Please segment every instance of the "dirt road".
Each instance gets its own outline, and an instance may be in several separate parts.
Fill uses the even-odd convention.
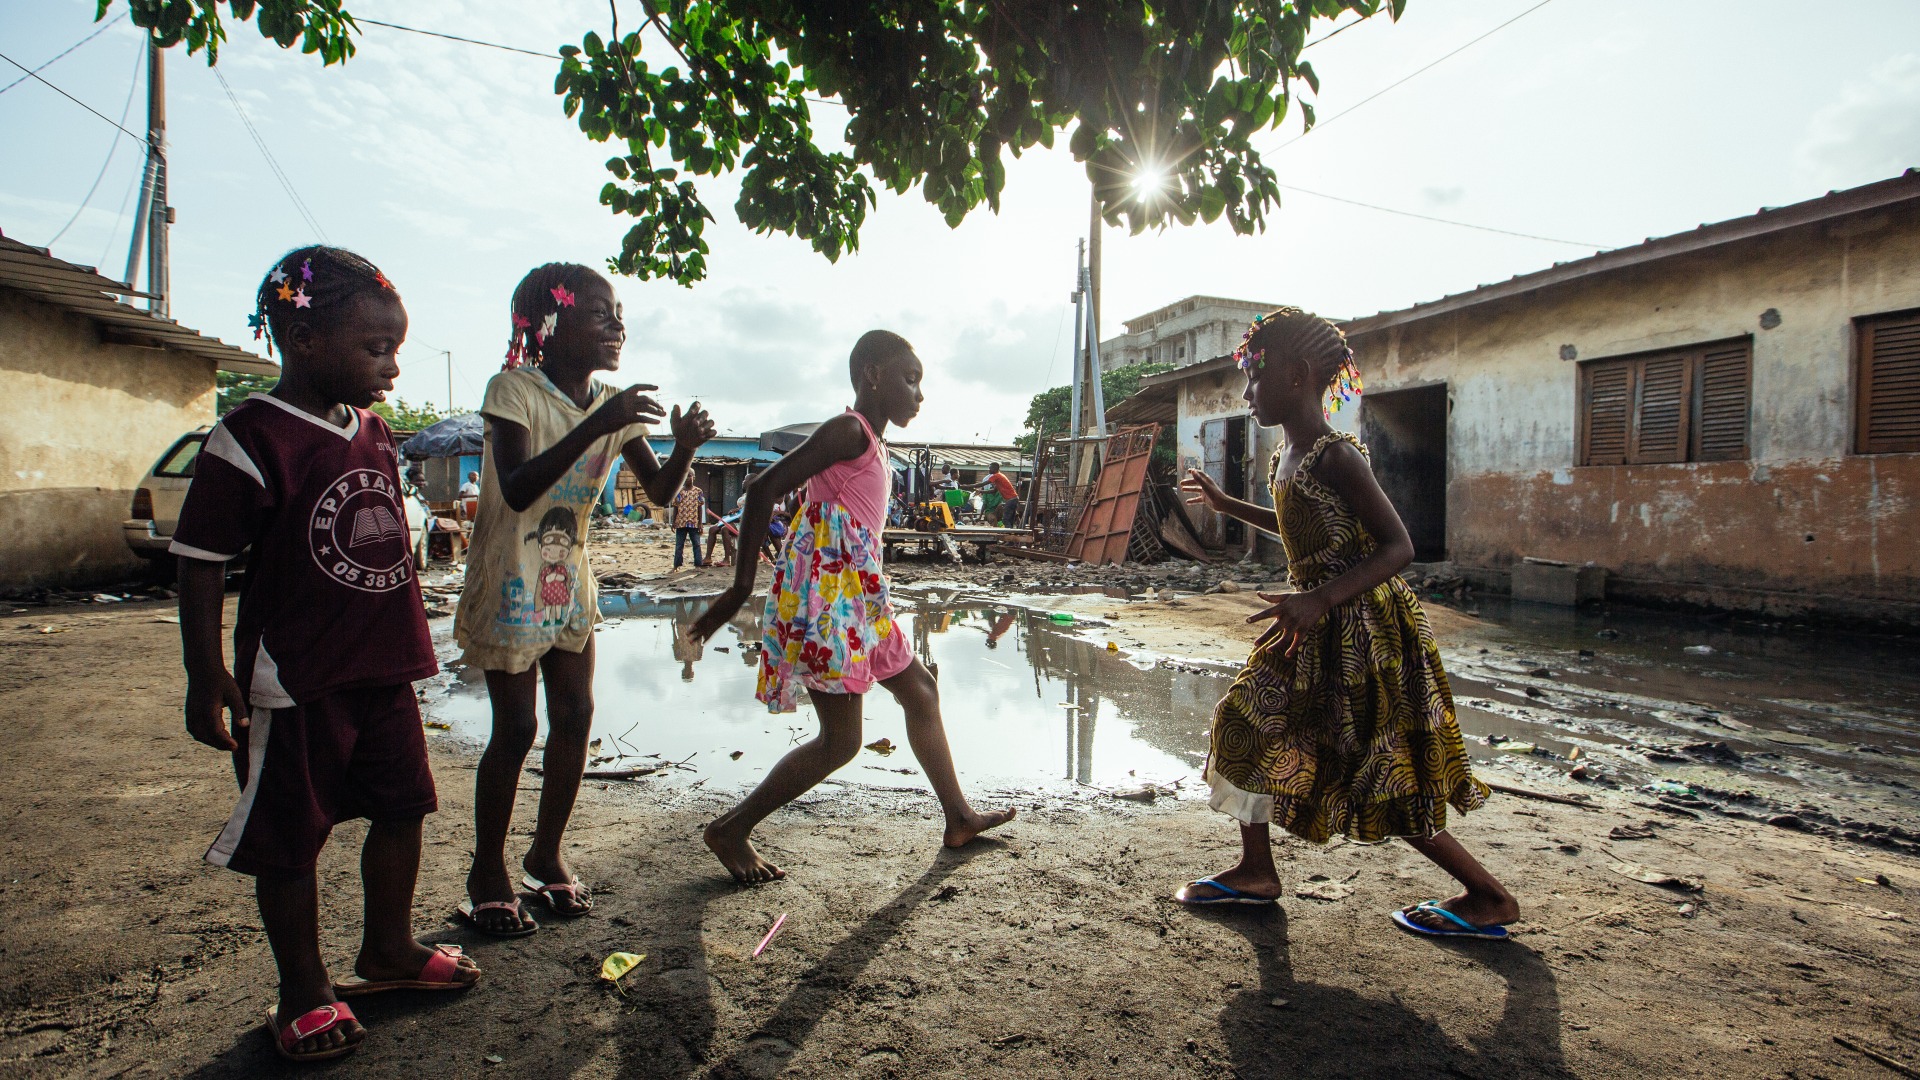
[[[1595,811],[1501,796],[1456,829],[1518,893],[1527,912],[1510,943],[1431,943],[1395,931],[1385,912],[1446,891],[1444,878],[1404,847],[1281,845],[1289,896],[1279,912],[1186,912],[1165,899],[1174,886],[1231,862],[1232,831],[1201,804],[1032,796],[1014,826],[960,853],[941,850],[932,797],[830,786],[768,822],[764,847],[792,876],[774,887],[739,890],[723,879],[697,838],[727,793],[589,783],[571,833],[575,864],[597,888],[596,913],[516,942],[478,939],[444,918],[459,896],[470,834],[470,756],[435,740],[442,811],[431,819],[415,920],[428,939],[462,942],[486,969],[481,986],[460,997],[394,994],[357,1009],[373,1034],[340,1076],[1061,1076],[1886,1077],[1894,1074],[1834,1036],[1909,1062],[1919,1059],[1920,860],[1752,822],[1657,812],[1632,792],[1604,793]],[[227,762],[182,734],[177,630],[168,604],[128,603],[0,614],[0,857],[0,902],[0,1075],[256,1077],[287,1074],[259,1029],[275,979],[246,880],[199,861],[235,796]],[[357,919],[357,827],[345,827],[322,860],[326,956],[350,959]],[[616,949],[647,954],[619,993],[596,978],[602,957]],[[1629,879],[1626,863],[1699,881],[1698,893]],[[787,927],[758,960],[749,953],[781,913]],[[1610,839],[1628,825],[1651,838]]]

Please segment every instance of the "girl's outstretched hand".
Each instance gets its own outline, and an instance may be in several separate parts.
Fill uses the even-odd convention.
[[[589,419],[604,433],[615,433],[634,423],[655,423],[666,417],[666,411],[646,392],[657,390],[657,386],[650,384],[636,384],[621,391],[596,410]]]
[[[1272,623],[1256,641],[1256,650],[1277,638],[1282,639],[1285,655],[1290,657],[1297,651],[1306,633],[1327,614],[1328,606],[1315,592],[1256,594],[1271,605],[1247,618],[1248,624],[1271,618]]]
[[[1213,479],[1200,469],[1188,468],[1186,477],[1182,479],[1179,486],[1181,491],[1189,495],[1185,502],[1189,505],[1204,505],[1208,509],[1217,512],[1226,512],[1229,496]]]
[[[703,643],[710,639],[742,607],[750,591],[735,584],[715,597],[711,605],[692,623],[687,632],[687,636],[692,642]],[[743,551],[741,556],[745,559],[749,555]]]
[[[716,428],[709,415],[696,400],[683,415],[679,406],[674,406],[669,421],[669,426],[676,446],[696,447],[713,438],[716,433]]]

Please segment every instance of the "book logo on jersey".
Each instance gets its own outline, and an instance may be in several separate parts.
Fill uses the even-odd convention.
[[[315,560],[322,570],[341,584],[367,592],[386,592],[398,587],[412,578],[409,533],[392,479],[378,470],[354,469],[337,479],[317,504],[310,522],[309,539]]]

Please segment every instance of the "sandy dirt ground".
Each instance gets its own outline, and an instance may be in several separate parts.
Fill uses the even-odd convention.
[[[354,1076],[771,1076],[1884,1077],[1896,1074],[1835,1036],[1902,1062],[1920,1061],[1920,859],[1753,822],[1662,811],[1634,791],[1599,792],[1591,809],[1500,796],[1455,829],[1518,894],[1525,911],[1509,943],[1436,943],[1399,933],[1385,917],[1394,906],[1451,892],[1444,877],[1403,846],[1278,845],[1289,895],[1279,910],[1186,911],[1166,898],[1174,887],[1232,862],[1233,831],[1200,803],[1033,795],[1014,825],[961,851],[943,851],[932,796],[830,784],[767,822],[762,848],[792,873],[784,883],[742,890],[723,877],[697,835],[730,793],[589,782],[570,833],[574,866],[597,888],[596,912],[515,942],[480,938],[452,922],[471,839],[471,751],[432,739],[442,810],[430,819],[415,922],[425,939],[462,943],[485,969],[469,994],[393,993],[355,1006],[372,1033],[360,1052],[329,1072]],[[247,880],[200,861],[236,795],[226,759],[185,737],[178,712],[184,689],[171,604],[134,602],[0,613],[0,902],[0,1076],[288,1076],[259,1028],[275,979]],[[1116,638],[1229,659],[1246,647],[1247,592],[1129,606]],[[322,859],[324,953],[344,971],[357,938],[359,826],[345,826]],[[598,565],[602,572],[659,573],[671,550],[633,543]],[[597,978],[602,958],[617,949],[647,956],[617,990]],[[673,589],[712,588],[726,570],[657,582]],[[1472,620],[1435,609],[1442,635],[1472,634]],[[1623,875],[1648,869],[1692,881],[1664,888]],[[527,778],[515,830],[531,828],[535,779]],[[757,960],[751,950],[779,914],[786,928]],[[1097,617],[1104,596],[1069,598]]]

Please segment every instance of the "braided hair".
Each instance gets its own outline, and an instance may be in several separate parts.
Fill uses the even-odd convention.
[[[256,308],[248,320],[256,340],[266,339],[270,356],[277,341],[283,342],[289,329],[296,323],[317,324],[333,318],[357,296],[384,290],[398,295],[392,284],[378,268],[362,256],[344,249],[319,244],[292,250],[280,258],[261,281],[256,294]]]
[[[1323,413],[1328,419],[1348,401],[1359,399],[1364,387],[1352,350],[1340,328],[1329,320],[1295,307],[1282,307],[1253,320],[1234,356],[1239,368],[1250,373],[1265,367],[1269,354],[1277,361],[1296,358],[1306,366],[1309,379],[1326,392]]]
[[[888,330],[871,330],[861,336],[850,353],[849,362],[850,378],[855,389],[859,390],[864,376],[875,368],[894,357],[913,352],[913,346],[902,336]]]
[[[538,366],[543,358],[544,342],[556,332],[560,308],[575,306],[578,292],[585,282],[599,276],[592,268],[579,264],[555,262],[536,267],[524,277],[514,291],[511,302],[511,332],[503,370],[510,370],[524,363]]]

